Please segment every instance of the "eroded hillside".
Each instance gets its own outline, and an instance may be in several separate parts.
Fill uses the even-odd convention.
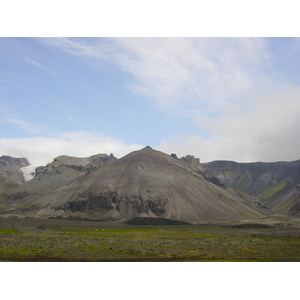
[[[0,205],[1,213],[7,215],[49,217],[111,218],[156,217],[171,218],[184,221],[198,221],[222,219],[241,219],[251,216],[278,214],[300,217],[300,161],[291,162],[263,163],[239,163],[228,161],[216,161],[209,163],[201,164],[199,159],[191,155],[180,158],[175,154],[168,155],[148,147],[139,151],[135,151],[120,159],[116,159],[113,155],[100,154],[84,158],[65,156],[59,156],[46,166],[36,168],[34,178],[25,183],[19,168],[29,163],[23,159],[17,163],[14,170],[13,181],[4,180],[7,188],[2,188],[2,199]],[[2,172],[9,173],[7,169],[2,168]]]
[[[179,160],[159,151],[147,147],[141,150],[133,152],[104,166],[90,169],[86,168],[66,166],[64,162],[68,158],[60,157],[39,172],[34,179],[17,188],[7,199],[3,213],[10,214],[19,214],[43,217],[55,216],[101,217],[123,218],[144,217],[160,217],[186,221],[194,221],[222,219],[241,219],[251,216],[257,216],[263,214],[262,209],[253,202],[241,198],[237,195],[208,181],[199,173],[191,169],[186,162]]]
[[[216,177],[227,187],[250,194],[257,197],[268,207],[272,209],[273,213],[284,214],[299,216],[300,208],[300,160],[290,162],[286,162],[264,163],[260,162],[256,163],[238,163],[230,161],[216,161],[202,165],[206,172],[212,176]]]

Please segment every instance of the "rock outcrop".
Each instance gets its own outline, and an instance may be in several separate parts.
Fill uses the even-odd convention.
[[[179,159],[176,154],[172,153],[171,156],[173,158],[177,160],[179,160],[186,163],[190,165],[199,166],[200,164],[200,159],[198,158],[196,158],[192,155],[188,155],[184,156]]]
[[[29,166],[29,161],[25,158],[16,158],[8,156],[1,156],[0,159],[0,176],[1,176],[6,180],[14,182],[18,184],[24,183],[24,179],[22,174],[19,170],[24,167]]]
[[[196,166],[200,165],[200,160],[199,158],[195,158],[195,157],[191,155],[187,155],[184,157],[180,158],[180,160],[181,160],[188,164],[196,165]]]
[[[29,166],[29,161],[25,158],[16,158],[8,156],[1,156],[0,159],[0,199],[7,197],[7,195],[9,191],[25,182],[23,174],[20,170],[24,167]]]

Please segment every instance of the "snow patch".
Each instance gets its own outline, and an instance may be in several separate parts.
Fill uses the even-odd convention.
[[[26,182],[34,178],[35,174],[35,172],[36,166],[34,165],[30,165],[25,167],[20,168],[21,171],[23,175],[24,179]]]

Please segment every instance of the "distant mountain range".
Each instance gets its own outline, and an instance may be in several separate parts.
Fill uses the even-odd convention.
[[[300,160],[294,162],[258,163],[239,163],[228,161],[216,161],[209,163],[200,163],[199,159],[189,155],[179,158],[174,154],[169,155],[146,147],[141,150],[132,152],[119,160],[112,155],[100,154],[85,158],[65,156],[59,156],[51,163],[44,167],[37,167],[34,171],[34,178],[26,182],[24,176],[33,171],[30,167],[28,161],[23,158],[0,157],[0,214],[10,216],[29,216],[46,218],[51,217],[102,218],[127,219],[137,217],[158,217],[193,222],[233,219],[248,219],[253,217],[279,214],[300,217]],[[20,171],[25,167],[27,171]]]
[[[254,163],[238,163],[230,161],[216,161],[202,165],[207,173],[218,178],[227,188],[231,188],[258,197],[273,213],[282,214],[286,214],[292,216],[300,216],[300,160],[290,162],[284,162],[264,163],[260,162]]]

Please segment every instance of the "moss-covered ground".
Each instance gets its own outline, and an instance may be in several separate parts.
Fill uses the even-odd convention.
[[[264,201],[268,200],[270,201],[278,198],[279,197],[291,188],[291,184],[289,183],[287,179],[285,179],[279,183],[271,188],[265,191],[257,196],[260,200]]]
[[[141,261],[254,261],[300,261],[300,229],[287,226],[264,227],[256,226],[252,227],[203,225],[185,226],[131,226],[118,227],[96,226],[52,226],[26,227],[12,226],[0,229],[0,261],[90,261],[94,262],[101,261],[128,261],[132,262]]]

